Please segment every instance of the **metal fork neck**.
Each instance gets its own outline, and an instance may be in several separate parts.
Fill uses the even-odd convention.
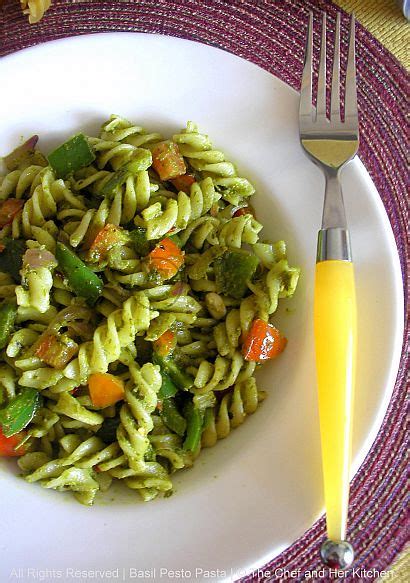
[[[352,261],[350,238],[347,228],[345,212],[341,185],[339,181],[339,169],[325,168],[326,186],[322,222],[322,228],[319,232],[318,236],[317,255],[317,262],[328,260],[337,260]]]
[[[339,170],[321,166],[325,171],[326,185],[322,221],[322,229],[339,228],[347,228],[345,212],[341,185],[339,179]]]

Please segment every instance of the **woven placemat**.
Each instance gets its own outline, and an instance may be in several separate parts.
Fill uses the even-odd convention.
[[[146,0],[120,1],[90,0],[83,2],[72,0],[56,0],[40,24],[29,26],[16,0],[4,0],[1,9],[1,33],[0,54],[4,55],[45,41],[75,35],[108,31],[129,31],[164,34],[195,40],[224,49],[259,65],[294,88],[299,88],[302,67],[308,10],[326,10],[333,25],[338,8],[329,0]],[[375,574],[388,568],[403,548],[407,539],[405,491],[406,485],[406,419],[405,396],[408,367],[409,326],[406,320],[406,340],[396,383],[388,410],[376,440],[352,483],[348,538],[354,542],[357,555],[353,571],[349,571],[340,580],[349,581],[365,581],[375,579]],[[406,299],[408,290],[409,240],[406,155],[403,134],[406,123],[407,80],[404,68],[365,28],[357,25],[358,95],[361,118],[361,143],[359,155],[373,180],[383,201],[394,232],[401,262]],[[299,539],[270,563],[247,579],[289,580],[285,572],[295,571],[294,581],[304,581],[306,571],[319,570],[315,581],[339,580],[320,573],[321,566],[318,556],[318,548],[325,538],[325,524],[322,518]],[[347,34],[348,17],[343,13],[342,26]]]
[[[399,4],[394,0],[334,0],[334,2],[349,13],[354,12],[358,21],[389,50],[392,54],[396,56],[407,69],[410,68],[410,24],[405,18]]]

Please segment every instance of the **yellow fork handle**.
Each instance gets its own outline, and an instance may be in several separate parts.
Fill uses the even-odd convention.
[[[356,302],[353,264],[349,261],[333,260],[325,260],[316,264],[315,298],[314,303],[314,320],[318,393],[326,515],[328,538],[334,541],[344,540],[347,520],[349,493],[349,479],[355,367],[356,337]]]

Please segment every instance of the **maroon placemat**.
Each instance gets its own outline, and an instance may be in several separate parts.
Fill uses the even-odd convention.
[[[195,40],[224,49],[257,64],[298,90],[300,83],[308,10],[326,10],[333,25],[337,8],[329,0],[165,0],[103,1],[53,0],[53,5],[39,24],[30,26],[20,10],[18,0],[4,0],[0,15],[1,21],[0,56],[49,40],[94,32],[119,31],[156,33]],[[386,570],[404,546],[408,536],[406,525],[406,417],[405,398],[408,373],[409,324],[406,318],[405,339],[399,372],[390,404],[381,428],[370,451],[352,483],[348,538],[354,542],[356,552],[355,571],[349,571],[341,580],[367,581],[375,578],[375,571]],[[404,69],[392,55],[361,26],[357,25],[358,96],[361,115],[361,142],[359,155],[375,184],[388,214],[396,240],[402,268],[405,298],[408,299],[409,234],[406,155],[404,133],[408,79]],[[303,580],[305,571],[321,570],[318,550],[325,537],[325,525],[323,517],[298,540],[262,569],[246,579]],[[333,576],[317,574],[315,581],[338,580]],[[348,18],[343,12],[342,25],[347,33]],[[291,576],[285,576],[289,571],[297,571]]]

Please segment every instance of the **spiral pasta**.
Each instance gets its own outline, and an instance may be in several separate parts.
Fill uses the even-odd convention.
[[[8,171],[0,180],[0,427],[6,440],[12,438],[20,467],[27,482],[58,491],[70,491],[81,504],[90,505],[117,480],[145,500],[172,493],[172,473],[193,465],[203,447],[210,447],[244,422],[266,396],[256,385],[254,373],[263,362],[277,357],[286,345],[286,340],[273,324],[278,302],[295,294],[300,269],[289,266],[285,243],[260,241],[261,226],[248,202],[255,188],[192,122],[169,140],[115,114],[104,123],[98,136],[75,135],[45,157],[30,147],[38,141],[36,135],[5,158]]]
[[[241,425],[245,420],[247,416],[255,412],[259,404],[266,396],[264,392],[258,391],[254,377],[235,384],[233,388],[226,394],[222,398],[213,408],[207,408],[201,442],[202,447],[212,447],[220,439],[226,438],[230,434],[231,430]]]
[[[36,23],[40,20],[51,5],[51,0],[20,0],[21,5],[24,14],[28,15],[30,24]]]

